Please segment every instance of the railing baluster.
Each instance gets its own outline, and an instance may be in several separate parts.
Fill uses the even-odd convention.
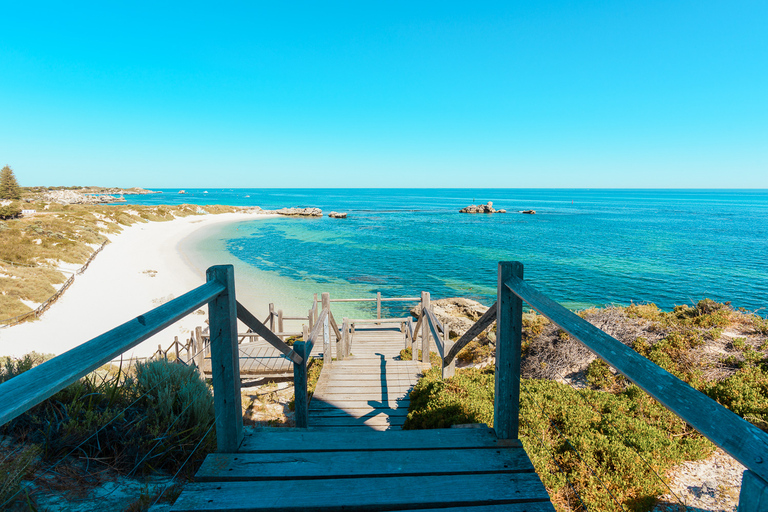
[[[330,340],[330,297],[329,293],[325,292],[321,295],[322,301],[322,309],[329,313],[324,317],[323,326],[323,359],[324,367],[330,367],[332,364],[332,346]]]
[[[217,448],[219,452],[236,452],[243,438],[243,428],[240,386],[239,361],[239,350],[237,340],[237,313],[234,280],[234,269],[232,265],[213,266],[207,270],[207,281],[215,281],[225,286],[226,290],[209,303],[210,343],[215,414],[216,418]]]
[[[430,308],[430,293],[423,291],[421,295],[422,297],[422,310],[421,314],[422,320],[422,341],[421,345],[422,354],[421,361],[425,363],[429,363],[430,359],[429,355],[430,351],[430,337],[426,311]],[[417,350],[414,346],[412,357],[412,360],[417,360]]]
[[[498,270],[497,301],[497,328],[495,382],[494,426],[497,436],[501,439],[517,439],[519,431],[520,373],[522,330],[522,300],[510,291],[504,283],[512,276],[523,279],[523,265],[519,262],[499,262]]]

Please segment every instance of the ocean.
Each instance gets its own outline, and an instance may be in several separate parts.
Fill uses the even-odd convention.
[[[219,204],[273,208],[299,206],[348,213],[348,219],[314,218],[277,218],[224,225],[198,234],[184,247],[192,259],[236,264],[236,278],[248,284],[248,293],[267,294],[287,303],[310,305],[312,294],[328,291],[333,298],[371,297],[380,291],[384,297],[418,296],[425,289],[435,298],[468,297],[489,305],[495,301],[497,261],[518,260],[525,264],[525,280],[568,308],[653,302],[666,311],[679,304],[693,304],[706,297],[767,316],[768,280],[768,190],[476,189],[186,189],[188,194],[178,194],[178,189],[164,189],[162,194],[125,197],[132,204]],[[460,214],[461,207],[490,201],[507,214]],[[394,303],[385,307],[385,314],[402,315],[405,307]],[[372,304],[349,308],[349,314],[370,311]],[[524,210],[536,210],[536,215],[520,214]]]

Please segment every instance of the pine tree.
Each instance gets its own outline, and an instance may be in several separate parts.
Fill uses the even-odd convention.
[[[21,191],[17,181],[11,168],[7,164],[0,172],[0,199],[21,199]]]

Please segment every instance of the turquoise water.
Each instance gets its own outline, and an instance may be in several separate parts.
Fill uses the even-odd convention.
[[[346,220],[277,218],[227,225],[208,235],[216,239],[221,251],[238,263],[238,271],[289,283],[299,293],[330,291],[334,297],[362,297],[381,291],[384,296],[418,296],[421,290],[429,290],[434,297],[465,296],[490,305],[495,299],[497,261],[516,260],[524,262],[526,280],[567,307],[582,308],[593,305],[653,302],[666,309],[707,297],[765,314],[768,291],[768,190],[534,190],[486,189],[404,190],[276,189],[191,190],[180,196],[175,189],[157,195],[128,197],[137,204],[224,204],[273,208],[285,206],[312,206],[350,213]],[[489,201],[510,213],[490,215],[458,214],[459,207]],[[522,215],[517,211],[535,209],[537,215]],[[402,308],[394,307],[390,314],[401,314]]]

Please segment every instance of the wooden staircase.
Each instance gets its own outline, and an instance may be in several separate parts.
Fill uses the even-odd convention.
[[[187,485],[171,509],[175,512],[212,511],[375,511],[408,510],[554,512],[548,495],[519,441],[498,439],[491,428],[461,428],[407,431],[401,430],[409,404],[408,394],[427,365],[414,361],[399,361],[399,352],[406,344],[399,328],[375,326],[356,330],[352,344],[352,356],[325,365],[311,402],[308,429],[271,428],[247,431],[238,453],[216,453],[208,456],[196,476],[196,482]]]

